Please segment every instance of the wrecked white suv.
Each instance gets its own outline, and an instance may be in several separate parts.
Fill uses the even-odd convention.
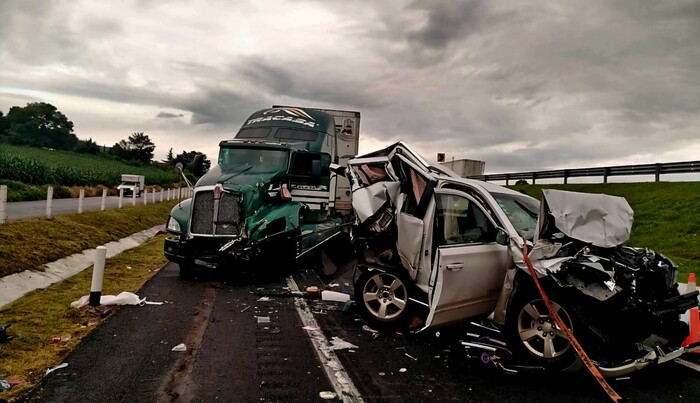
[[[352,235],[360,255],[354,283],[356,305],[363,318],[370,326],[381,329],[419,328],[423,329],[490,317],[503,329],[510,350],[517,355],[546,367],[564,369],[576,362],[576,354],[567,337],[550,316],[524,262],[522,244],[527,242],[530,260],[555,309],[605,376],[617,376],[643,367],[650,363],[667,361],[699,346],[680,347],[689,332],[687,324],[680,320],[680,314],[698,304],[697,292],[681,295],[677,289],[675,265],[666,258],[649,250],[622,246],[629,236],[633,213],[624,198],[559,191],[545,191],[542,203],[531,197],[490,183],[460,178],[450,171],[427,163],[402,141],[386,148],[351,160],[346,173],[351,182],[356,219]]]

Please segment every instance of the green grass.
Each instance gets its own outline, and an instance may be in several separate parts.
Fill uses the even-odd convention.
[[[631,237],[627,244],[639,247],[647,247],[672,259],[679,267],[678,281],[686,282],[688,273],[693,272],[700,274],[700,182],[661,182],[659,183],[618,183],[600,184],[534,185],[510,186],[516,190],[521,191],[539,199],[541,195],[541,190],[546,188],[593,193],[601,193],[625,197],[634,211],[634,222]]]
[[[177,201],[169,201],[145,206],[130,206],[119,209],[111,209],[103,211],[94,211],[78,214],[58,215],[51,219],[39,218],[12,221],[0,226],[0,277],[26,270],[38,270],[45,264],[84,250],[96,247],[157,225],[165,224],[170,211]]]
[[[0,310],[1,321],[12,324],[7,333],[16,337],[6,344],[0,344],[0,379],[16,379],[22,382],[7,392],[0,392],[0,399],[12,400],[37,383],[43,378],[46,369],[58,364],[78,345],[80,341],[102,321],[101,313],[104,308],[95,308],[87,306],[80,309],[71,308],[70,303],[89,293],[92,270],[88,268],[72,277],[49,287],[32,292]],[[129,291],[137,293],[144,283],[158,272],[166,262],[162,251],[165,235],[160,235],[133,249],[107,260],[104,276],[103,295],[115,295],[123,291]],[[66,341],[52,342],[54,337],[64,337]],[[118,307],[113,307],[111,315],[118,311]]]
[[[98,155],[80,154],[71,152],[9,145],[0,143],[0,179],[13,180],[32,185],[94,186],[98,185],[115,186],[119,184],[121,179],[121,174],[137,174],[145,176],[146,184],[168,186],[178,181],[179,177],[174,171],[170,172],[148,166],[134,166]]]

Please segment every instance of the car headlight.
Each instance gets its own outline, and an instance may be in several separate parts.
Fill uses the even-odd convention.
[[[171,232],[181,233],[181,229],[180,225],[177,220],[173,219],[174,218],[170,215],[166,224],[166,229]]]

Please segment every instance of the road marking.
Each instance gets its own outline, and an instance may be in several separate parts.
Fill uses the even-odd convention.
[[[679,364],[694,370],[700,372],[700,365],[694,363],[680,358],[678,358],[673,361]]]
[[[323,334],[305,300],[301,298],[294,298],[295,307],[300,318],[304,326],[320,330],[316,331],[306,331],[326,374],[337,395],[345,402],[352,403],[360,403],[364,402],[357,388],[352,382],[350,377],[342,365]],[[292,277],[287,277],[287,284],[292,292],[296,292],[300,290]]]

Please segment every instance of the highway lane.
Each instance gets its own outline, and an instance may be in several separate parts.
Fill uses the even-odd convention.
[[[154,401],[311,402],[320,401],[319,392],[333,390],[323,370],[326,360],[319,361],[308,336],[313,330],[304,330],[292,298],[276,296],[260,301],[261,288],[278,290],[287,284],[282,280],[259,282],[243,278],[210,276],[191,283],[177,278],[177,265],[169,264],[140,291],[139,295],[153,301],[169,301],[162,306],[125,307],[98,328],[65,360],[70,366],[48,376],[25,400],[30,401]],[[366,329],[355,313],[342,312],[342,304],[305,300],[326,340],[337,337],[358,347],[336,351],[342,365],[365,402],[486,401],[513,402],[606,402],[607,397],[590,375],[584,372],[566,374],[534,372],[509,375],[468,355],[461,345],[465,330],[461,328],[416,334],[376,333]],[[610,380],[614,388],[624,397],[634,401],[654,402],[699,401],[700,385],[696,371],[673,362],[617,380]],[[302,270],[293,276],[300,289],[312,285],[327,287],[313,272]],[[349,290],[351,272],[345,272],[332,289]],[[169,350],[181,341],[188,345],[188,353],[177,353]]]
[[[38,201],[14,202],[7,203],[7,221],[26,218],[46,217],[46,200]],[[72,213],[78,213],[79,198],[71,198],[69,199],[52,199],[52,215]],[[89,211],[100,210],[102,197],[85,197],[83,201],[83,211]],[[117,208],[119,204],[119,196],[107,196],[105,203],[105,208]],[[123,197],[123,206],[129,206],[133,203],[139,205],[143,205],[143,196],[134,200],[130,197]],[[153,196],[149,193],[148,198],[149,205],[153,202]],[[156,202],[160,202],[160,193],[156,193],[155,198]],[[165,201],[167,198],[167,192],[164,196]]]

